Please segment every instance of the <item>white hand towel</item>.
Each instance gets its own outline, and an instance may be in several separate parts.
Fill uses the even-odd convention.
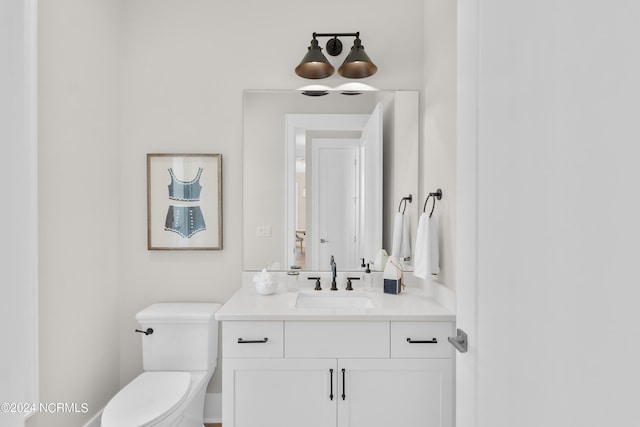
[[[420,216],[417,232],[414,262],[414,276],[425,279],[430,275],[437,275],[440,271],[439,261],[438,228],[437,219],[433,217],[430,218],[428,213],[424,213]]]
[[[402,261],[407,261],[411,258],[410,236],[410,232],[407,221],[404,214],[400,212],[396,212],[394,219],[394,226],[392,248],[392,255]]]
[[[403,226],[402,245],[401,256],[400,261],[409,262],[411,259],[411,242],[409,225],[409,221],[407,217],[403,214]]]

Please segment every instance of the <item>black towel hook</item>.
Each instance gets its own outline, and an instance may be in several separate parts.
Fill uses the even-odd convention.
[[[426,212],[426,208],[429,198],[433,197],[433,202],[431,210],[429,217],[431,217],[435,208],[436,200],[441,200],[442,196],[442,190],[438,188],[436,192],[429,193],[429,194],[425,201],[423,208],[423,213]]]
[[[398,209],[398,212],[400,212],[400,210],[403,206],[404,203],[404,209],[403,207],[402,213],[404,214],[406,210],[407,201],[410,203],[412,203],[412,196],[410,193],[410,195],[401,199]]]

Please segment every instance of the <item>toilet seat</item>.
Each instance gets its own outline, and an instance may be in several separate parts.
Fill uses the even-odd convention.
[[[171,414],[175,408],[181,404],[187,396],[191,387],[191,376],[189,372],[145,372],[137,377],[115,395],[105,408],[102,415],[102,427],[140,427],[153,425]]]

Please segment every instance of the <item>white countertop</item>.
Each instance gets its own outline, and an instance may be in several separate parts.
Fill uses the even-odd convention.
[[[371,292],[339,290],[334,292],[326,289],[316,292],[328,295],[343,295],[354,296],[365,295],[371,298],[374,304],[374,308],[299,308],[295,306],[299,292],[290,292],[284,289],[279,289],[276,293],[266,296],[260,295],[252,287],[243,287],[226,302],[215,314],[215,318],[220,321],[235,320],[266,320],[353,321],[383,320],[396,321],[455,321],[455,315],[417,288],[408,288],[399,295],[384,294],[380,288]],[[300,292],[309,294],[317,291],[304,289]]]

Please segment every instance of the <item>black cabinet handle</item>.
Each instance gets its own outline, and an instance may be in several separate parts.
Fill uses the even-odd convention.
[[[334,395],[333,394],[333,369],[328,370],[330,371],[330,400],[333,400]]]
[[[345,390],[345,370],[343,367],[342,372],[342,383],[343,381],[342,388],[342,396],[341,396],[343,401],[344,401],[346,397]]]
[[[433,338],[432,340],[412,340],[411,338],[407,338],[406,341],[411,344],[434,344],[438,343],[437,338]]]
[[[242,338],[238,338],[237,343],[240,344],[262,343],[266,343],[268,340],[269,339],[265,337],[263,340],[245,340]]]

